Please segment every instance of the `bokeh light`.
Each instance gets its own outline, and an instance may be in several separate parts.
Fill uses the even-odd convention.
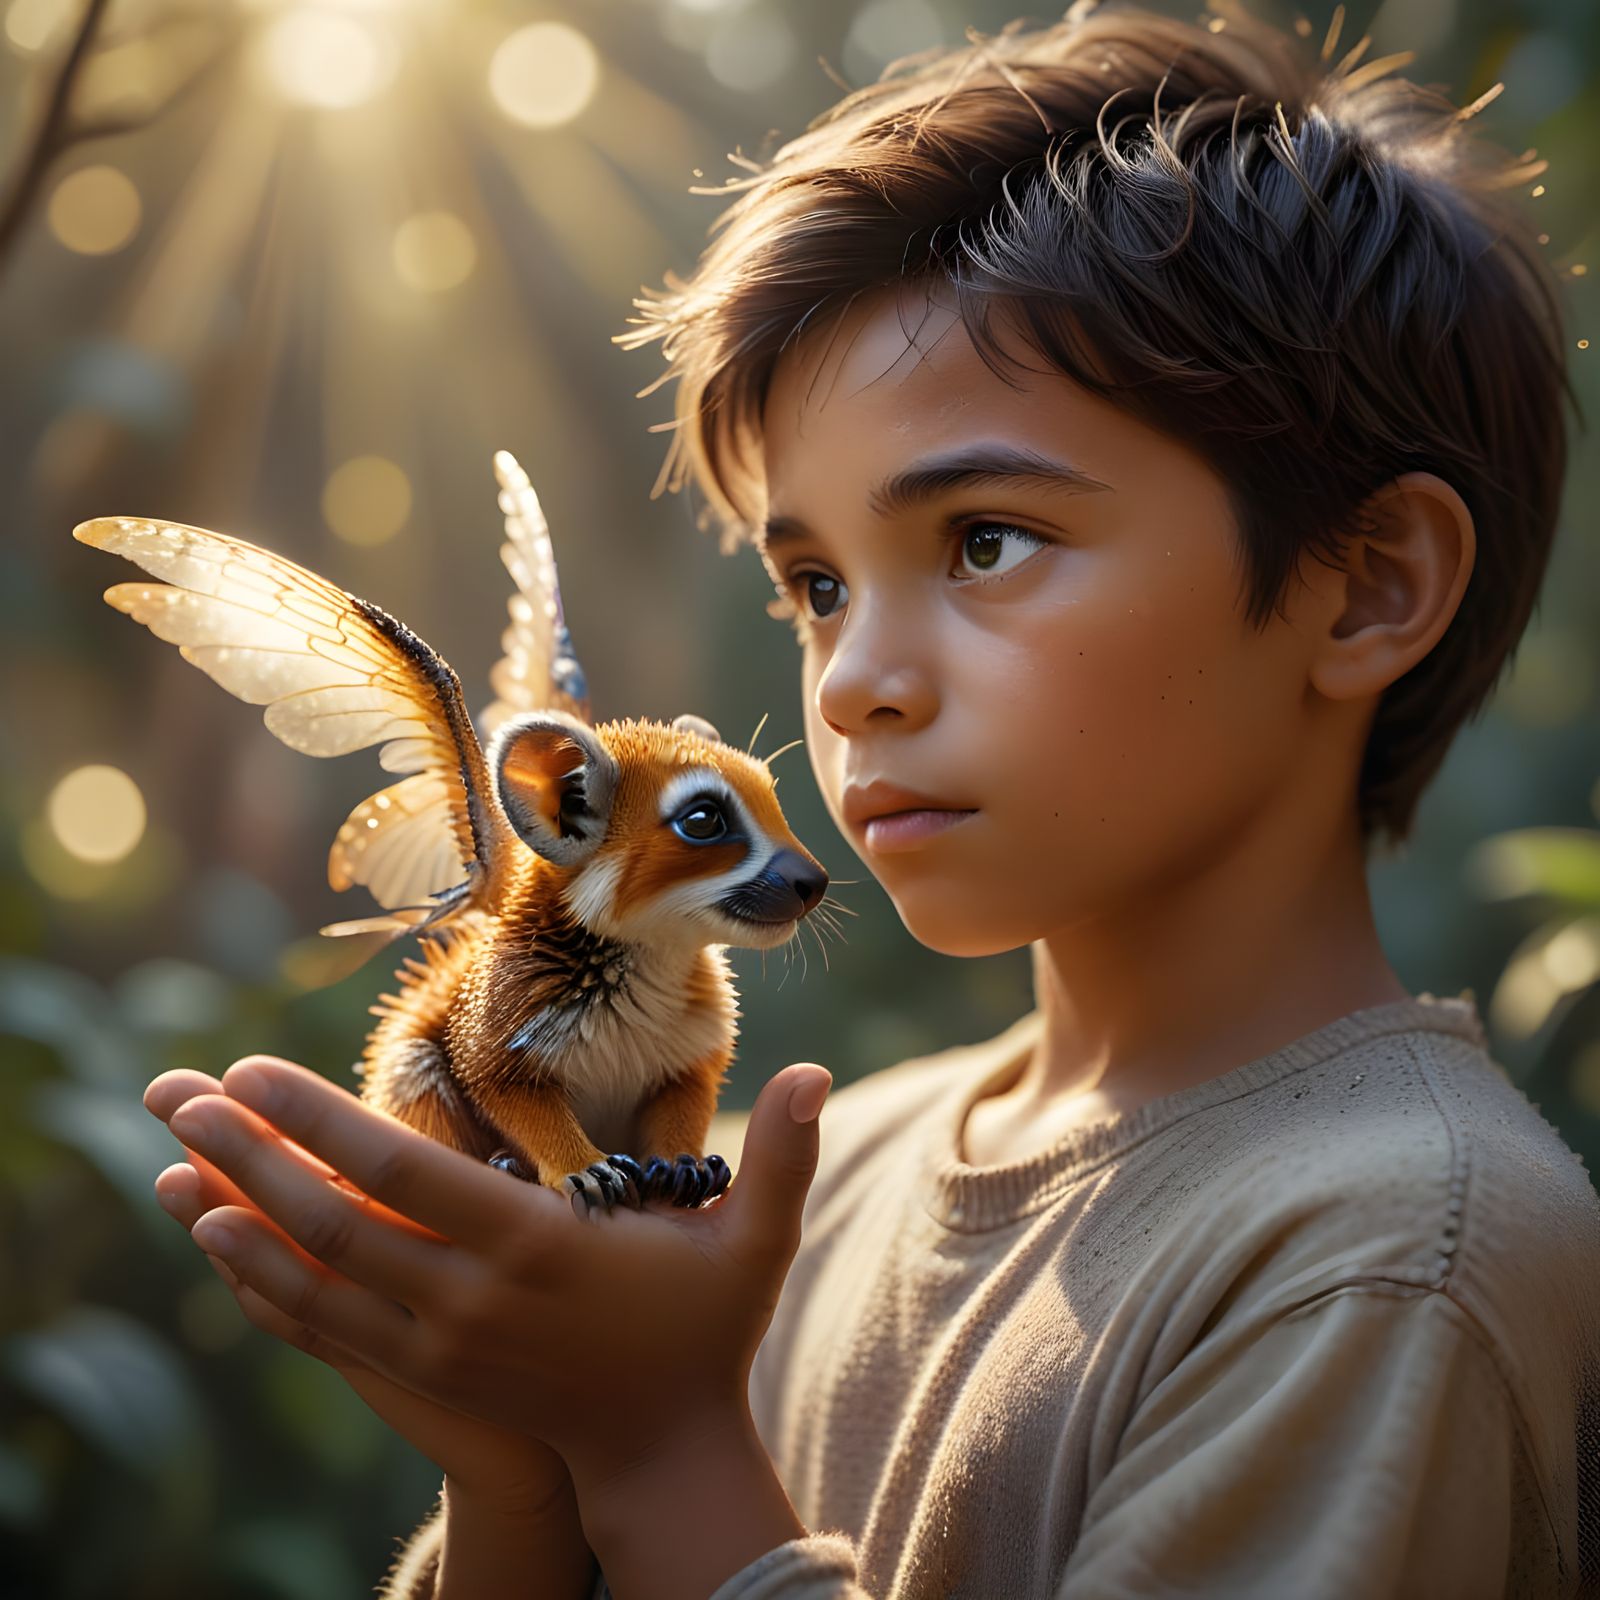
[[[261,76],[278,93],[292,102],[323,109],[338,110],[360,106],[380,94],[395,77],[400,54],[394,38],[379,22],[308,7],[293,10],[271,22],[259,38],[257,61]]]
[[[852,22],[846,38],[843,57],[846,72],[862,79],[875,79],[890,61],[940,43],[943,36],[943,26],[940,16],[926,0],[868,0]]]
[[[397,228],[393,246],[393,258],[397,274],[406,286],[419,292],[443,292],[458,286],[470,276],[477,262],[477,249],[471,232],[459,217],[448,211],[432,211],[411,216]]]
[[[413,501],[409,477],[391,460],[377,455],[364,455],[347,460],[329,476],[322,495],[322,511],[329,528],[345,542],[363,546],[379,545],[394,536],[408,519]]]
[[[87,863],[108,864],[124,859],[142,839],[147,821],[144,798],[134,779],[117,767],[93,763],[72,771],[58,782],[46,802],[46,815],[56,839],[72,856]]]
[[[7,42],[20,53],[31,54],[42,51],[54,43],[56,35],[73,16],[75,8],[64,0],[12,0],[4,15],[4,32]]]
[[[508,118],[524,126],[543,128],[558,126],[575,118],[589,103],[598,82],[600,60],[586,36],[564,23],[545,22],[528,25],[507,36],[494,52],[489,69],[489,89],[495,104]]]
[[[794,33],[775,9],[769,6],[753,6],[728,17],[713,31],[705,51],[706,67],[715,79],[727,87],[746,92],[758,91],[776,83],[788,72],[797,54]]]
[[[64,178],[52,192],[47,211],[48,226],[59,242],[73,253],[100,256],[121,249],[137,234],[143,212],[137,188],[123,172],[106,164],[81,168]]]

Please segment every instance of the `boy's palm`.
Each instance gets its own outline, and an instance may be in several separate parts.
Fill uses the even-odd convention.
[[[570,1477],[560,1456],[539,1440],[467,1415],[425,1397],[381,1375],[348,1350],[316,1334],[240,1283],[224,1264],[209,1256],[250,1322],[334,1368],[377,1415],[442,1470],[455,1487],[488,1508],[516,1517],[534,1517],[570,1492]],[[197,1183],[181,1164],[166,1169],[156,1180],[157,1193],[172,1201],[171,1213],[188,1230],[207,1212],[221,1205],[250,1208],[303,1261],[308,1275],[323,1276],[329,1270],[299,1249],[219,1170],[198,1153],[185,1149]],[[197,1071],[181,1070],[163,1074],[151,1083],[144,1102],[163,1122],[195,1095],[224,1093],[221,1082]],[[303,1160],[338,1180],[325,1165],[306,1153]]]

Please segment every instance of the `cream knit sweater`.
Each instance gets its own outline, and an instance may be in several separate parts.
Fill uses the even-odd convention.
[[[820,1169],[807,1200],[802,1244],[751,1376],[755,1422],[809,1535],[774,1549],[722,1583],[713,1600],[1111,1600],[1184,1595],[1229,1600],[1455,1600],[1600,1595],[1600,1202],[1578,1158],[1490,1057],[1470,992],[1449,1000],[1426,995],[1353,1012],[1259,1059],[1124,1114],[1077,1128],[1042,1154],[989,1169],[958,1159],[967,1108],[1017,1072],[1041,1026],[1034,1012],[993,1041],[902,1064],[834,1093],[822,1116]],[[404,1554],[386,1594],[429,1593],[426,1526]]]

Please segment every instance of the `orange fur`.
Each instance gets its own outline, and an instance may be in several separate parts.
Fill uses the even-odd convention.
[[[585,867],[613,872],[612,910],[625,918],[679,885],[729,874],[749,852],[746,843],[690,845],[661,823],[660,798],[666,785],[691,767],[714,771],[727,783],[774,845],[806,854],[782,818],[765,765],[740,752],[658,724],[631,720],[595,728],[621,769],[605,837],[584,867],[564,870],[525,849],[505,875],[490,910],[422,941],[423,960],[404,963],[398,995],[384,997],[363,1058],[363,1097],[433,1137],[480,1158],[501,1147],[512,1149],[551,1188],[614,1149],[647,1158],[701,1154],[734,1046],[739,1007],[719,946],[642,953],[592,932],[573,913],[564,893]],[[607,996],[629,990],[628,1016],[637,1018],[647,977],[647,1001],[661,1012],[654,1035],[606,1018]],[[567,1040],[562,1017],[592,1019],[592,1038]]]

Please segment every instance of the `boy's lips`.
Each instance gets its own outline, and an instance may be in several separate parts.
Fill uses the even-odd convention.
[[[867,846],[876,852],[911,848],[976,814],[976,809],[880,780],[869,784],[846,786],[841,799],[841,810],[846,824],[862,835]]]

